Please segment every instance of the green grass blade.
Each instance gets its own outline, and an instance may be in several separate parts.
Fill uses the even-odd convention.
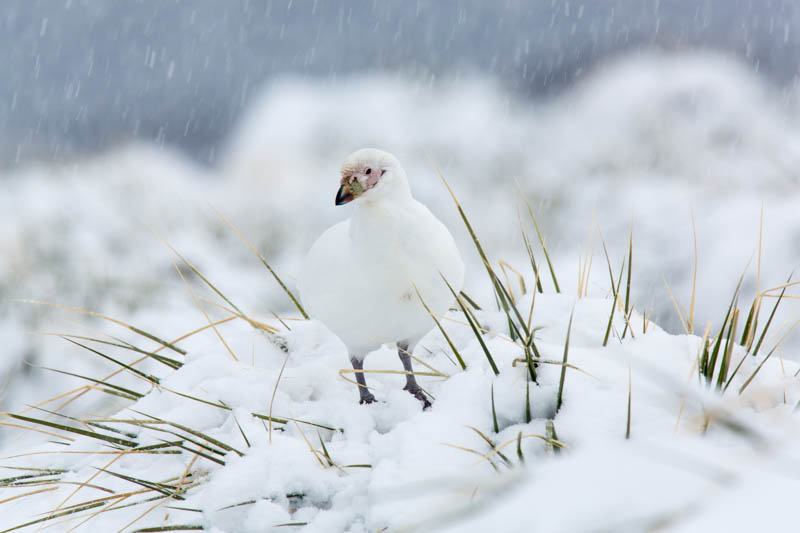
[[[626,429],[625,437],[627,441],[630,439],[631,429],[631,415],[632,393],[632,372],[629,364],[629,376],[627,406]]]
[[[323,440],[318,430],[317,433],[318,437],[322,450],[323,450],[323,454],[329,467],[334,467],[335,464],[331,457]]]
[[[486,345],[480,332],[473,321],[473,319],[467,308],[463,302],[446,279],[442,276],[441,276],[455,299],[459,305],[466,318],[486,357],[495,375],[499,375],[499,370],[496,365],[492,356]]]
[[[633,227],[633,220],[632,220],[630,229],[629,248],[627,271],[627,277],[625,301],[624,306],[625,316],[630,318],[630,296],[632,272],[632,249]],[[626,319],[626,321],[621,338],[624,339],[629,327],[629,320]],[[630,335],[633,335],[632,330]]]
[[[626,261],[623,259],[617,284],[616,289],[614,288],[613,279],[613,274],[611,274],[611,285],[614,297],[610,314],[602,346],[606,348],[611,332],[613,323],[613,319],[616,309],[622,277]]]
[[[185,432],[202,439],[226,451],[235,453],[241,457],[245,455],[242,452],[227,444],[196,430],[181,424],[161,419],[148,414],[133,410],[133,412],[146,416],[153,420],[145,423],[150,424],[165,424],[177,429]]]
[[[753,351],[753,356],[757,355],[759,349],[765,337],[766,333],[770,326],[775,314],[778,307],[783,297],[787,287],[785,286],[782,290],[773,308],[757,342]],[[787,284],[788,284],[792,277],[790,274]]]
[[[567,366],[569,346],[569,341],[570,335],[574,312],[574,307],[570,315],[564,348],[563,358],[558,390],[556,412],[558,412],[562,405],[563,391]]]
[[[177,499],[184,499],[183,497],[179,496],[175,493],[175,487],[171,485],[162,484],[141,479],[115,472],[102,468],[96,468],[100,471],[113,476],[160,493],[166,496],[173,497]]]
[[[144,395],[130,389],[109,383],[104,381],[74,373],[47,367],[37,367],[39,368],[64,375],[67,375],[92,382],[118,391],[129,397],[132,400],[137,400],[145,396]]]
[[[92,438],[105,441],[109,443],[131,448],[138,446],[138,443],[130,440],[114,437],[98,433],[48,421],[11,413],[4,413],[9,417],[18,420],[49,427],[63,431],[73,433]]]
[[[717,389],[722,390],[723,386],[726,381],[732,355],[732,352],[735,342],[736,329],[739,315],[739,308],[734,309],[733,316],[731,320],[726,341],[725,351],[723,353],[723,357],[721,361],[717,383]]]
[[[480,306],[467,294],[462,290],[458,292],[461,296],[474,309],[478,311],[482,310]]]
[[[525,417],[526,423],[530,423],[532,419],[531,407],[530,400],[530,381],[526,381],[526,388],[525,411]]]
[[[98,343],[123,349],[146,355],[174,370],[181,367],[183,363],[171,358],[152,352],[144,350],[115,337],[111,336],[116,342],[112,342],[107,340],[71,334],[49,333],[42,333],[45,335],[50,335],[60,337],[66,339],[76,339]]]
[[[234,414],[233,416],[234,422],[236,423],[237,427],[239,430],[248,448],[252,448],[250,442]]]
[[[748,348],[751,346],[754,339],[754,335],[757,324],[757,319],[758,309],[760,309],[760,295],[757,295],[754,299],[751,305],[743,330],[740,342],[739,344]]]
[[[467,367],[459,352],[441,324],[437,318],[430,309],[422,297],[418,289],[415,284],[415,290],[420,301],[425,309],[431,317],[453,352],[463,370],[467,370]]]
[[[494,433],[499,433],[499,427],[497,419],[496,411],[495,407],[494,388],[494,382],[491,385],[491,407],[493,423],[493,427]]]
[[[138,376],[154,384],[158,384],[159,380],[157,377],[147,374],[126,364],[83,344],[66,337],[61,337],[65,340],[89,351],[107,360],[112,362]]]
[[[552,419],[548,419],[545,424],[545,430],[547,439],[545,441],[545,447],[546,453],[551,454],[557,454],[561,451],[559,446],[554,446],[553,442],[559,442],[558,436],[555,429],[554,422]]]

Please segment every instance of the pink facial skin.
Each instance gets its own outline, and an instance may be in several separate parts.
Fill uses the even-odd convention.
[[[356,172],[349,176],[343,176],[340,181],[340,185],[350,185],[357,180],[364,190],[370,189],[376,185],[379,179],[385,172],[385,170],[375,169],[366,166],[361,168]]]

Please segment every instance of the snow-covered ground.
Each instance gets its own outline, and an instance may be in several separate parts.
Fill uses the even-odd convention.
[[[753,357],[736,347],[732,361],[745,360],[726,394],[720,397],[696,376],[699,337],[668,334],[653,324],[642,334],[642,316],[631,317],[637,335],[601,348],[611,300],[544,294],[536,296],[533,327],[541,327],[536,343],[545,364],[538,367],[538,384],[528,383],[522,347],[500,334],[483,337],[501,373],[495,377],[480,345],[467,326],[444,322],[468,369],[461,370],[438,330],[424,339],[417,350],[418,370],[437,375],[418,378],[436,400],[429,411],[402,389],[402,375],[369,373],[379,404],[358,406],[356,388],[337,374],[348,365],[344,346],[317,322],[294,322],[279,338],[287,352],[244,327],[233,326],[220,331],[240,361],[235,362],[213,335],[179,343],[190,352],[183,367],[173,373],[149,367],[162,381],[154,388],[132,378],[116,382],[148,395],[112,418],[171,422],[176,426],[153,424],[146,429],[123,422],[103,422],[125,433],[100,432],[147,446],[181,438],[186,454],[115,453],[107,443],[80,436],[66,447],[62,442],[16,450],[24,455],[4,460],[4,466],[66,470],[57,489],[8,503],[2,525],[15,525],[103,497],[106,506],[52,519],[57,530],[66,530],[104,508],[83,527],[96,531],[114,531],[166,525],[192,525],[219,532],[257,532],[288,524],[306,531],[488,531],[644,531],[663,526],[670,531],[699,531],[702,526],[729,531],[789,530],[796,519],[792,496],[800,487],[797,473],[799,424],[792,411],[800,398],[799,365],[772,356],[741,395],[737,393],[767,354]],[[396,353],[386,348],[367,357],[366,370],[401,370]],[[556,412],[561,365],[568,325],[574,307],[561,409]],[[481,325],[495,332],[507,331],[504,313],[477,312]],[[141,480],[165,483],[162,494],[142,489]],[[183,484],[189,488],[171,499],[162,498]],[[252,413],[280,418],[271,426]],[[625,325],[618,313],[614,329],[620,333]],[[523,310],[530,307],[530,294],[518,303]],[[626,439],[630,393],[630,439]],[[5,490],[10,496],[31,486]],[[495,454],[480,432],[498,448]],[[194,457],[192,449],[212,457]],[[526,400],[532,420],[526,422]]]
[[[534,317],[547,358],[560,359],[569,314],[577,289],[579,255],[594,251],[588,295],[577,307],[569,360],[594,377],[570,370],[555,428],[568,450],[551,458],[536,437],[522,440],[527,467],[496,475],[485,459],[440,443],[489,451],[467,424],[491,432],[490,374],[469,329],[453,330],[472,366],[457,373],[433,334],[434,354],[416,354],[451,377],[426,382],[438,402],[424,414],[389,375],[374,378],[386,403],[366,408],[355,405],[356,390],[337,374],[348,365],[342,347],[315,323],[298,323],[287,336],[291,355],[274,401],[274,413],[345,429],[319,432],[337,465],[370,463],[373,468],[323,468],[302,438],[320,449],[316,428],[290,424],[268,441],[263,425],[248,412],[266,413],[284,354],[243,325],[224,334],[242,360],[235,364],[213,334],[194,339],[185,367],[165,378],[165,386],[231,405],[252,446],[241,459],[228,452],[224,469],[201,458],[196,465],[211,472],[204,486],[189,493],[192,504],[208,511],[200,517],[170,510],[170,520],[217,526],[221,531],[298,521],[328,531],[346,523],[372,530],[442,519],[436,526],[485,530],[486,524],[539,525],[543,528],[637,530],[662,519],[677,531],[730,522],[733,528],[785,518],[794,484],[791,441],[797,428],[790,414],[798,399],[794,375],[800,342],[790,336],[741,398],[731,390],[720,400],[690,377],[699,339],[653,330],[646,335],[598,350],[610,306],[607,269],[596,229],[602,230],[616,272],[626,252],[630,223],[634,218],[633,302],[639,312],[653,307],[656,321],[674,334],[682,332],[664,283],[666,277],[682,307],[688,307],[693,259],[691,212],[696,223],[698,256],[696,330],[711,322],[716,333],[740,275],[751,259],[740,304],[745,315],[756,288],[760,211],[765,212],[759,289],[783,284],[800,258],[800,177],[800,111],[796,92],[777,92],[739,64],[718,56],[642,56],[624,58],[592,74],[572,91],[550,101],[522,101],[487,79],[419,80],[384,74],[326,82],[286,79],[269,87],[232,137],[218,167],[205,170],[154,146],[129,146],[63,167],[31,166],[0,177],[0,328],[5,348],[0,367],[4,382],[3,410],[14,411],[84,383],[76,379],[39,370],[37,365],[98,377],[115,367],[63,340],[29,331],[98,335],[97,329],[131,340],[136,336],[99,320],[19,300],[40,300],[97,311],[171,339],[206,323],[171,262],[176,259],[155,233],[169,241],[239,307],[255,317],[292,313],[291,305],[255,256],[214,210],[227,216],[290,282],[312,240],[347,209],[333,207],[341,159],[354,149],[369,145],[393,151],[403,162],[415,193],[453,230],[469,266],[466,292],[490,306],[490,289],[468,237],[427,155],[437,163],[460,199],[490,256],[529,273],[518,222],[519,186],[536,210],[565,296],[554,297],[547,277]],[[502,443],[522,433],[544,433],[544,418],[552,413],[559,372],[545,365],[531,395],[534,421],[524,425],[524,369],[509,367],[517,349],[496,337],[491,342],[504,368],[494,385]],[[197,428],[243,451],[247,448],[230,414],[154,390],[136,409]],[[126,457],[114,465],[141,478],[180,476],[189,458],[185,456]],[[111,414],[126,403],[98,393],[70,404],[70,414]],[[13,524],[60,503],[61,490],[13,507]],[[37,455],[37,464],[68,466],[81,481],[99,459]],[[771,333],[799,314],[796,300],[783,301]],[[633,381],[632,439],[624,440],[629,365]],[[17,453],[28,439],[3,431],[3,457]],[[374,369],[399,365],[386,350],[367,359]],[[215,509],[263,497],[279,498],[221,512]],[[285,494],[305,493],[292,517]],[[724,429],[729,418],[749,429],[742,435]],[[475,522],[448,522],[449,513],[466,514]],[[120,527],[127,522],[111,513],[100,518]],[[504,332],[502,319],[486,315],[496,332]],[[682,396],[688,397],[680,425],[676,424]],[[192,287],[201,292],[199,280],[184,268]],[[707,416],[714,420],[705,434],[699,430]],[[160,521],[166,511],[158,509],[147,520]],[[517,463],[515,443],[505,456]],[[748,360],[740,377],[753,372]]]

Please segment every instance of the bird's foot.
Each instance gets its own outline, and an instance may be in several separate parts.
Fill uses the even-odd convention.
[[[428,409],[433,406],[430,401],[422,390],[418,387],[414,388],[410,388],[407,386],[402,389],[407,391],[411,394],[418,400],[423,403],[423,411]]]
[[[361,395],[359,403],[360,404],[371,404],[376,402],[375,396],[370,393],[365,393]]]

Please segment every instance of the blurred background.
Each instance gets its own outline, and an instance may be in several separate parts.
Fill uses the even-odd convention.
[[[489,289],[460,220],[433,167],[434,161],[448,178],[493,260],[504,259],[529,276],[518,214],[524,196],[531,202],[546,237],[563,290],[576,294],[581,258],[593,258],[587,294],[602,297],[610,293],[601,233],[617,273],[633,226],[633,304],[671,332],[683,332],[664,282],[684,309],[689,305],[694,270],[693,217],[698,251],[696,329],[718,328],[740,276],[746,271],[741,307],[748,307],[756,291],[784,283],[800,260],[800,88],[800,3],[774,0],[412,1],[212,0],[5,0],[0,7],[0,330],[4,348],[0,360],[1,410],[14,410],[70,388],[70,378],[40,371],[40,365],[97,375],[97,361],[69,343],[41,332],[70,333],[109,325],[30,300],[84,308],[117,318],[171,339],[206,323],[171,263],[176,259],[155,233],[169,241],[239,306],[256,316],[291,312],[291,307],[254,254],[218,216],[218,210],[236,224],[291,285],[306,250],[320,232],[349,212],[333,206],[341,160],[353,150],[369,145],[394,152],[406,166],[415,194],[453,229],[470,266],[466,291],[489,302]],[[779,338],[800,313],[794,299],[781,304]],[[799,343],[790,336],[780,354],[800,360]]]

